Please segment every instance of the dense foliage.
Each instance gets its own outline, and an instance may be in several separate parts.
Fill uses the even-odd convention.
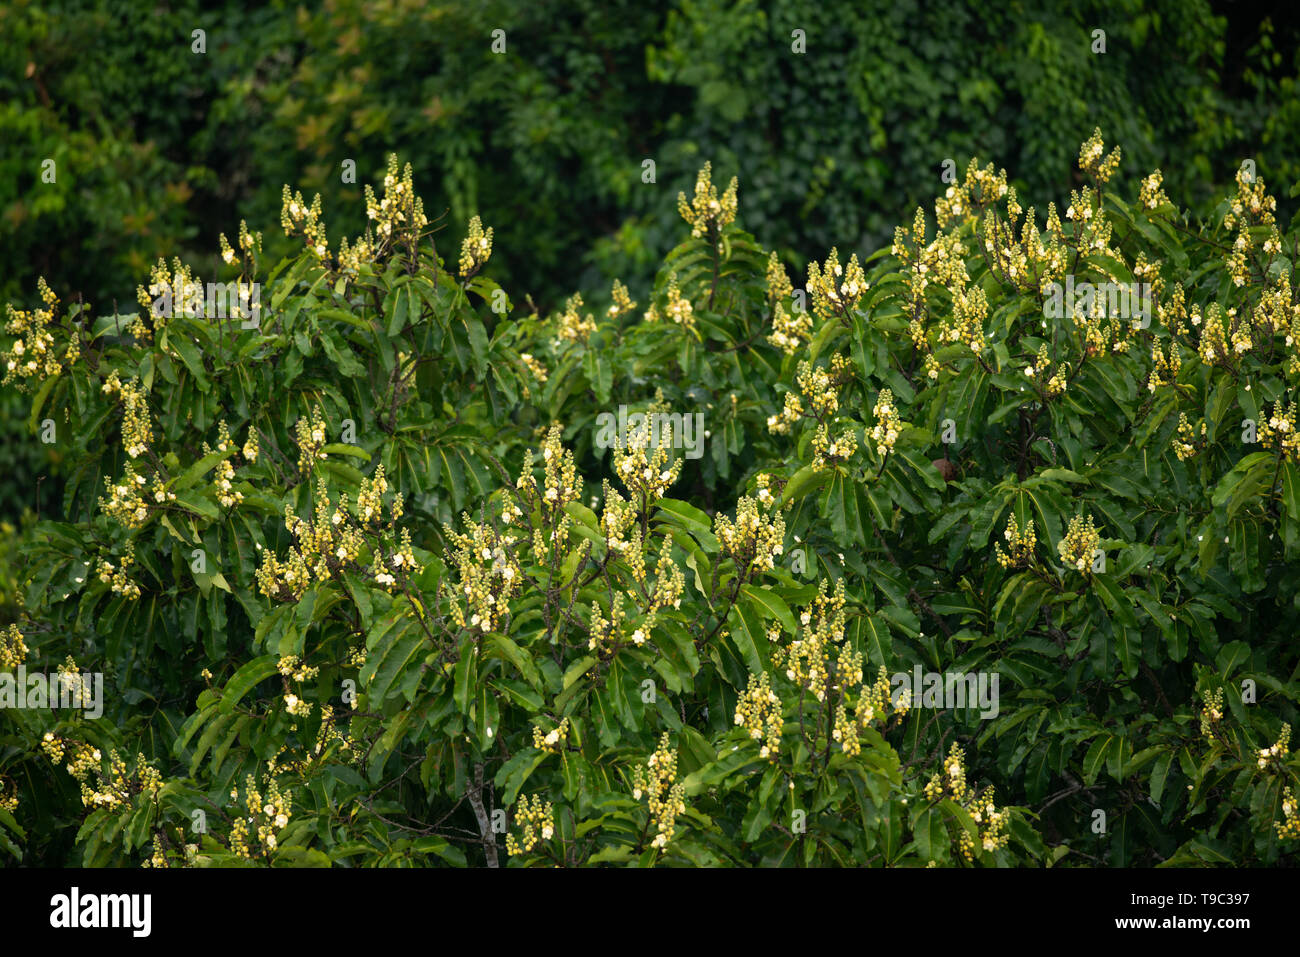
[[[999,156],[1028,204],[1046,204],[1080,137],[1098,123],[1127,145],[1135,169],[1163,167],[1180,202],[1205,214],[1242,159],[1251,157],[1281,183],[1300,179],[1296,84],[1300,28],[1268,6],[1190,0],[1090,3],[958,3],[681,0],[661,5],[616,0],[409,3],[345,0],[320,5],[203,3],[187,0],[18,0],[0,7],[0,167],[0,300],[28,295],[41,275],[69,302],[128,303],[137,280],[159,256],[216,265],[215,231],[274,220],[285,181],[321,194],[341,235],[363,230],[361,185],[381,172],[391,150],[411,160],[424,187],[440,243],[454,249],[473,214],[495,225],[500,247],[489,273],[548,310],[608,275],[648,276],[676,241],[675,198],[705,159],[745,180],[749,231],[798,270],[831,245],[862,254],[888,241],[899,210],[925,202],[943,165],[974,154]],[[0,512],[13,524],[41,510],[36,488],[57,500],[65,476],[56,450],[23,448],[0,483]],[[276,261],[293,249],[282,236],[267,235],[267,256]],[[15,415],[6,406],[0,436],[18,446]],[[643,179],[645,161],[655,161],[654,182]],[[1096,52],[1095,30],[1105,32],[1105,53]]]
[[[470,220],[458,256],[437,254],[409,166],[364,193],[365,234],[336,242],[325,233],[326,206],[285,188],[280,224],[300,250],[275,262],[246,226],[223,249],[221,274],[159,262],[131,310],[71,305],[43,283],[8,315],[4,380],[30,397],[29,432],[50,434],[70,466],[59,518],[45,517],[20,543],[22,618],[0,638],[0,667],[57,673],[56,686],[103,673],[103,715],[7,707],[0,718],[0,848],[26,863],[147,864],[1040,864],[1275,863],[1295,860],[1297,760],[1288,747],[1296,712],[1300,455],[1293,387],[1300,370],[1297,234],[1250,167],[1204,223],[1171,204],[1157,171],[1128,194],[1111,188],[1121,158],[1095,135],[1078,152],[1083,185],[1042,212],[1024,208],[1005,172],[975,162],[873,255],[820,255],[795,289],[784,264],[739,226],[744,185],[714,186],[708,165],[676,204],[688,227],[654,274],[612,281],[540,314],[482,271],[499,245],[490,221]],[[983,709],[903,693],[893,675],[917,671],[998,680]],[[193,293],[198,279],[263,285],[243,306]],[[1150,283],[1150,301],[1110,294]]]

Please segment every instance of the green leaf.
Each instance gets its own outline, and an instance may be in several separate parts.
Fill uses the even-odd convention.
[[[872,614],[866,614],[858,619],[860,623],[859,628],[869,661],[874,668],[883,665],[887,668],[892,667],[893,653],[892,639],[884,622]]]
[[[946,486],[946,482],[930,460],[913,449],[901,447],[895,450],[897,455],[905,461],[922,479],[928,487],[937,490],[943,490]]]
[[[494,647],[501,657],[510,662],[516,667],[527,682],[536,690],[542,690],[542,678],[530,655],[509,638],[503,635],[494,634],[489,637],[490,644]]]
[[[1112,735],[1101,735],[1095,739],[1084,759],[1083,767],[1084,783],[1091,786],[1096,781],[1101,769],[1104,765],[1107,752],[1116,738]]]
[[[751,604],[759,614],[766,618],[776,618],[791,635],[795,634],[797,630],[794,617],[784,600],[766,587],[744,584],[741,588],[741,594],[749,600]]]
[[[597,660],[594,656],[585,656],[569,666],[564,673],[562,681],[562,690],[566,691],[577,681],[581,678],[596,664]]]
[[[827,481],[830,475],[828,471],[814,469],[810,466],[803,466],[787,482],[782,493],[782,506],[793,502],[821,488]]]
[[[738,603],[733,605],[728,614],[729,633],[731,642],[736,648],[749,671],[755,674],[762,674],[765,670],[767,639],[757,616],[746,607]]]
[[[230,456],[233,452],[218,452],[208,453],[202,457],[176,479],[171,487],[171,491],[180,492],[192,487],[219,463]]]
[[[1215,660],[1216,670],[1226,679],[1231,679],[1238,666],[1249,659],[1251,652],[1250,646],[1245,641],[1234,641],[1222,646]]]
[[[420,628],[404,623],[388,632],[385,639],[370,657],[373,661],[373,671],[367,678],[364,686],[371,701],[381,704],[390,691],[401,686],[408,669],[418,664],[425,649],[424,634]],[[366,671],[370,671],[372,664],[368,659]]]
[[[529,748],[514,755],[503,765],[494,778],[494,782],[497,787],[503,788],[502,803],[507,806],[513,805],[526,781],[548,756],[547,752]]]
[[[1173,751],[1163,751],[1153,765],[1150,780],[1150,795],[1152,802],[1159,806],[1164,787],[1173,758]]]
[[[357,446],[339,443],[331,443],[323,446],[321,451],[327,454],[339,454],[346,455],[368,461],[371,459],[371,454]]]
[[[467,636],[462,641],[460,648],[460,657],[455,666],[454,699],[462,714],[468,714],[471,701],[474,695],[476,679],[476,662],[478,651],[477,646],[472,636]]]
[[[411,294],[409,286],[400,286],[391,292],[385,304],[386,309],[389,313],[389,319],[386,332],[389,338],[396,338],[406,325],[411,307]]]
[[[657,503],[658,509],[655,514],[657,520],[682,529],[691,534],[704,548],[706,552],[715,553],[719,550],[719,544],[712,532],[712,522],[707,513],[685,502],[674,499],[664,498]]]
[[[1300,470],[1295,463],[1288,459],[1283,463],[1282,482],[1282,500],[1288,516],[1293,520],[1300,521]]]
[[[219,710],[223,714],[230,714],[244,696],[250,692],[255,686],[278,672],[279,655],[264,655],[245,664],[232,676],[223,689]]]
[[[206,375],[201,355],[196,345],[179,330],[168,338],[169,345],[174,349],[193,376],[200,391],[207,393],[211,387]]]

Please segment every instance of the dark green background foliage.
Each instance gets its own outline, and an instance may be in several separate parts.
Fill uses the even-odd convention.
[[[358,229],[360,187],[395,149],[414,164],[433,214],[450,211],[444,242],[458,242],[467,217],[478,212],[503,241],[498,269],[545,308],[595,276],[645,270],[673,245],[676,194],[710,158],[721,181],[740,174],[751,229],[798,264],[830,247],[866,250],[887,238],[898,214],[930,196],[945,158],[998,157],[1030,203],[1045,204],[1081,142],[1098,124],[1127,149],[1127,174],[1159,167],[1182,202],[1199,209],[1247,155],[1278,183],[1300,176],[1295,26],[1259,19],[1270,10],[1192,0],[1104,3],[737,2],[514,2],[403,4],[349,0],[319,6],[109,2],[19,2],[0,10],[0,134],[0,248],[6,263],[0,295],[30,291],[37,275],[99,303],[131,300],[143,270],[160,254],[214,254],[213,234],[278,216],[281,184],[321,191],[328,207],[347,210],[335,226]],[[59,161],[57,185],[39,182],[41,160]],[[340,183],[340,163],[357,161],[358,186]],[[507,55],[490,53],[490,31],[506,30]],[[207,30],[207,54],[191,53],[191,30]],[[641,183],[641,161],[658,163],[658,185]],[[1106,30],[1107,53],[1090,51],[1094,28]],[[793,29],[806,31],[807,53],[791,53]]]

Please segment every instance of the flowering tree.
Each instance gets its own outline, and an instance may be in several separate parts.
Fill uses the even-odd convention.
[[[362,236],[331,241],[321,203],[285,190],[281,226],[304,250],[272,265],[247,224],[220,248],[239,304],[223,309],[184,262],[156,266],[133,314],[107,315],[40,285],[36,309],[9,308],[5,383],[30,395],[30,430],[48,430],[73,463],[61,512],[22,542],[24,618],[3,636],[0,673],[60,665],[60,683],[104,675],[106,720],[40,707],[5,709],[0,767],[0,844],[15,857],[43,863],[245,864],[948,864],[1274,862],[1295,850],[1297,762],[1287,750],[1297,697],[1294,622],[1300,482],[1292,384],[1297,376],[1294,227],[1284,234],[1263,183],[1246,169],[1214,222],[1189,223],[1150,175],[1133,203],[1106,190],[1121,157],[1095,134],[1080,151],[1081,186],[1061,213],[1021,208],[1004,172],[976,163],[872,256],[829,254],[796,290],[783,263],[738,226],[739,183],[717,192],[707,165],[679,208],[691,231],[648,284],[613,282],[606,307],[590,312],[578,293],[556,315],[525,314],[483,273],[494,234],[475,218],[453,270],[438,252],[410,173],[392,159]],[[648,415],[704,414],[703,455],[687,458],[673,429],[620,428],[614,442],[597,441],[602,414],[623,406]],[[980,703],[951,700],[954,675],[975,679]]]

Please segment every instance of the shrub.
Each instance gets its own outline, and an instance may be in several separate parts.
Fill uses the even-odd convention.
[[[225,249],[226,281],[266,286],[224,316],[192,288],[197,274],[180,261],[155,267],[134,311],[115,315],[63,302],[42,283],[39,303],[10,314],[7,381],[32,394],[31,419],[54,418],[70,469],[62,521],[44,520],[22,541],[24,619],[4,636],[4,666],[104,674],[104,720],[49,710],[5,710],[0,840],[13,855],[44,863],[127,864],[963,864],[1274,862],[1294,853],[1296,760],[1287,748],[1296,713],[1296,563],[1300,489],[1294,421],[1296,228],[1282,228],[1263,182],[1244,170],[1210,222],[1193,222],[1170,203],[1155,172],[1128,198],[1108,187],[1121,156],[1095,134],[1079,152],[1081,184],[1061,209],[1024,210],[1005,172],[976,163],[886,248],[864,259],[830,250],[796,290],[783,264],[737,225],[745,192],[712,183],[709,166],[678,206],[690,229],[648,285],[572,296],[561,311],[528,315],[483,270],[497,237],[475,219],[458,257],[435,255],[410,173],[392,161],[362,237],[327,243],[322,206],[285,189],[281,225],[304,249],[272,265],[247,227]],[[987,681],[978,708],[935,697],[932,676],[953,673]],[[1117,296],[1149,283],[1151,298]]]

